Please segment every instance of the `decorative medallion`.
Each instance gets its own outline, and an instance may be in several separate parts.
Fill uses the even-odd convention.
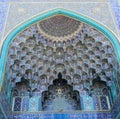
[[[81,31],[83,24],[83,23],[72,18],[61,15],[57,15],[52,17],[51,17],[42,21],[37,24],[37,26],[39,30],[40,34],[44,35],[42,36],[46,36],[46,37],[55,41],[63,41],[71,38],[76,34],[77,34]]]

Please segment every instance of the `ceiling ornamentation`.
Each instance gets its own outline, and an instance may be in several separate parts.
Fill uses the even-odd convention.
[[[58,15],[51,17],[42,21],[37,24],[37,26],[39,30],[40,34],[41,34],[46,37],[46,38],[51,39],[55,41],[63,41],[71,38],[81,31],[83,24],[83,23],[73,19],[72,18],[61,15]]]
[[[107,82],[111,81],[112,74],[113,70],[113,65],[116,65],[115,53],[111,43],[103,34],[94,28],[84,23],[79,22],[73,19],[58,15],[50,18],[46,20],[39,22],[39,25],[43,27],[46,22],[44,31],[44,35],[39,32],[38,23],[33,25],[26,29],[15,37],[9,48],[8,57],[6,68],[6,72],[8,72],[8,79],[10,79],[11,86],[13,87],[23,79],[23,78],[29,80],[31,83],[31,90],[36,91],[42,91],[46,90],[45,87],[51,85],[59,72],[62,72],[63,78],[67,80],[68,84],[72,84],[74,86],[78,86],[79,90],[84,90],[85,88],[89,89],[92,81],[95,78],[99,75],[100,79]],[[60,38],[60,34],[61,34],[63,38],[62,40],[58,39],[58,40],[51,39],[51,36]],[[65,28],[66,34],[60,33]],[[53,29],[57,30],[54,36]],[[73,37],[69,37],[69,34],[74,34]],[[61,23],[64,17],[66,21]],[[57,24],[55,29],[55,25],[52,26],[53,23]],[[70,39],[63,39],[67,36]],[[61,19],[57,21],[53,19]],[[51,35],[49,38],[45,37]],[[51,31],[48,30],[52,27]],[[50,20],[50,26],[48,24]],[[67,26],[65,23],[68,22]],[[71,31],[70,27],[73,28]],[[45,31],[46,27],[48,29]],[[23,89],[22,87],[18,89]]]

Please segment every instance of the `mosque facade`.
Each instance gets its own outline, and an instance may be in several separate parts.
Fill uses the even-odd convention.
[[[120,119],[120,0],[73,0],[66,1],[50,0],[1,0],[0,3],[0,119]]]

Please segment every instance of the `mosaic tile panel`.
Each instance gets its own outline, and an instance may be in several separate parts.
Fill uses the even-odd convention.
[[[116,17],[116,18],[118,25],[119,30],[120,28],[120,0],[110,0],[112,8]]]
[[[27,97],[23,97],[22,102],[22,111],[28,111],[29,107],[29,97],[25,96]]]
[[[89,96],[86,95],[85,97],[83,94],[82,99],[83,97],[84,110],[94,110],[94,105],[93,107],[94,102],[93,104],[93,98]]]
[[[39,111],[39,97],[33,97],[29,98],[29,111],[34,112]]]
[[[101,113],[94,112],[90,113],[92,112],[86,112],[78,113],[74,113],[72,112],[71,114],[65,113],[54,113],[42,114],[44,113],[38,114],[22,114],[24,115],[19,114],[19,115],[14,114],[12,118],[11,116],[11,119],[24,119],[22,118],[27,119],[112,119],[110,113],[108,112],[99,112]]]
[[[5,119],[4,115],[0,107],[0,119]]]
[[[7,10],[8,5],[6,4],[4,4],[0,3],[0,40],[2,36],[3,29],[5,18],[5,17]],[[2,2],[2,1],[1,0],[1,2]]]
[[[101,106],[102,110],[108,110],[109,106],[108,108],[107,99],[105,96],[100,96]]]
[[[28,1],[24,0],[3,0],[3,1],[16,2],[60,2],[59,0],[50,0],[52,1],[46,0],[26,0]],[[86,1],[80,0],[74,0],[74,2],[107,2],[109,0],[84,0]],[[67,2],[65,0],[61,0],[61,2],[65,2]],[[69,2],[73,2],[73,0],[69,0]]]
[[[112,117],[113,119],[117,117],[118,114],[119,116],[120,110],[120,94],[116,101],[113,107],[112,112]],[[119,118],[118,117],[118,119],[119,119]]]
[[[72,9],[71,8],[75,11],[82,13],[98,20],[99,21],[103,21],[103,24],[105,24],[110,27],[110,28],[114,30],[115,28],[113,24],[113,21],[108,22],[111,18],[112,17],[108,15],[108,17],[106,14],[108,10],[105,5],[101,4],[100,5],[96,3],[95,2],[95,6],[91,4],[90,3],[90,8],[89,6],[86,2],[85,6],[84,4],[82,8],[80,4],[78,5],[74,3],[67,5],[65,2],[64,4],[60,3],[59,6],[57,3],[53,3],[55,4],[51,4],[50,9],[55,8],[57,4],[58,7],[63,7],[68,9]],[[10,16],[7,18],[10,18],[10,23],[12,23],[10,27],[9,25],[9,21],[8,20],[7,31],[8,31],[13,27],[19,23],[20,23],[24,20],[31,17],[31,15],[35,15],[36,13],[40,13],[40,12],[48,9],[48,4],[42,4],[40,8],[39,9],[40,4],[38,5],[29,4],[30,6],[27,6],[28,4],[13,4],[11,5]],[[58,114],[26,114],[20,115],[22,114],[16,115],[14,113],[14,117],[11,116],[11,119],[17,118],[18,119],[24,119],[22,118],[31,119],[39,119],[37,118],[44,119],[81,119],[112,119],[110,113],[91,113],[87,112],[89,113],[77,114],[68,114],[64,113]],[[5,16],[6,11],[2,9],[6,9],[7,5],[4,6],[6,6],[5,8],[0,6],[0,27],[0,37],[2,32]],[[120,97],[117,102],[116,102],[112,112],[114,118],[117,115],[120,109],[120,106],[117,105],[120,105]],[[0,96],[0,101],[2,101],[4,105],[5,110],[6,108],[6,113],[8,113],[8,109],[7,102],[4,100],[5,98],[4,94],[1,94]],[[119,19],[120,15],[119,17],[120,10],[119,8],[113,7],[117,12],[115,13],[116,17],[117,15],[118,23],[120,22]],[[40,2],[40,0],[38,1],[39,0],[33,1],[35,0],[30,0],[29,2]],[[18,0],[9,0],[10,3],[11,2],[18,2]],[[0,2],[7,2],[8,0],[0,0]],[[18,7],[18,11],[16,10],[13,15],[13,11]],[[25,0],[19,0],[19,2],[23,2]],[[1,114],[0,115],[0,119],[2,119]],[[105,0],[102,0],[102,2],[105,2]],[[104,9],[105,11],[105,15],[103,15],[104,13]],[[17,19],[15,22],[14,19],[18,18]],[[82,2],[84,1],[80,0],[78,0]],[[32,7],[30,7],[33,6],[33,9],[31,10]],[[92,0],[92,1],[96,1],[96,0]],[[37,109],[40,107],[36,107]],[[99,1],[101,2],[101,0],[98,0]],[[115,0],[113,1],[117,2]],[[108,20],[104,20],[107,19],[109,19]],[[91,0],[86,0],[89,1]],[[100,6],[102,5],[103,7]],[[100,10],[103,9],[102,11]],[[120,24],[119,27],[120,29]],[[47,1],[49,0],[45,0]],[[29,1],[25,1],[27,2]],[[73,4],[73,6],[71,5]],[[70,7],[68,6],[70,5]],[[9,113],[8,115],[10,115]],[[117,118],[119,119],[119,117]],[[12,18],[13,16],[13,19]]]
[[[8,2],[8,0],[0,0],[0,2]]]
[[[14,112],[15,111],[20,111],[21,109],[21,99],[22,98],[19,97],[15,98]]]
[[[11,111],[9,110],[11,110],[7,101],[5,94],[3,92],[1,93],[0,94],[0,102],[3,107],[4,110],[6,115],[8,116],[6,117],[10,117],[11,115]],[[1,119],[1,118],[0,117],[0,119]]]
[[[120,119],[120,111],[119,114],[116,119]]]
[[[11,43],[10,48],[8,55],[9,57],[7,62],[6,69],[8,72],[9,77],[4,79],[10,79],[11,88],[13,88],[14,93],[17,89],[18,95],[19,96],[23,92],[29,95],[29,92],[41,92],[41,87],[44,86],[47,90],[47,86],[51,85],[51,81],[54,84],[53,80],[56,79],[56,75],[60,72],[63,74],[65,79],[69,80],[69,85],[75,86],[77,91],[77,86],[79,86],[79,91],[84,92],[86,92],[86,95],[91,95],[95,92],[101,92],[104,87],[107,91],[106,86],[106,82],[110,81],[112,75],[113,67],[113,60],[115,61],[114,56],[114,51],[111,44],[108,39],[96,30],[85,24],[82,25],[84,26],[79,32],[79,33],[74,35],[74,40],[70,39],[69,40],[69,41],[63,38],[64,41],[59,42],[59,40],[55,42],[52,40],[47,39],[39,33],[39,36],[38,33],[37,25],[36,24],[23,31],[20,35],[16,36],[15,40]],[[95,86],[97,85],[93,79],[98,80],[104,81],[104,83],[99,81],[99,83],[103,83],[105,85],[101,85]],[[99,101],[95,101],[95,102],[98,106],[94,109],[100,110]],[[88,101],[85,101],[86,97],[85,98],[83,104],[85,103],[84,107],[82,108],[86,110],[86,106]],[[44,106],[46,107],[46,104],[50,103],[52,103],[47,100]],[[74,97],[68,95],[65,100],[69,98]],[[78,36],[84,37],[78,40]],[[30,104],[32,104],[32,97],[30,100]],[[41,35],[42,39],[37,39]],[[96,95],[105,95],[102,93],[98,94]],[[75,103],[77,102],[73,103],[73,107],[77,104]],[[73,60],[70,59],[69,57],[72,57],[73,55]],[[67,74],[64,73],[64,66],[65,68],[65,72],[67,72]],[[92,92],[93,88],[97,90]],[[89,37],[85,34],[90,34],[90,36]],[[99,37],[102,37],[100,41],[99,42]],[[90,84],[94,81],[94,85]],[[59,109],[58,105],[57,105],[56,109]],[[92,104],[92,100],[91,99],[90,105]],[[30,105],[29,107],[35,107],[31,105]],[[66,91],[65,90],[69,88],[65,88],[64,92]],[[55,50],[53,51],[53,45]],[[30,53],[32,49],[33,53]],[[69,65],[67,62],[65,61],[69,61]],[[64,20],[64,17],[61,18]],[[46,62],[47,60],[47,64],[46,66]],[[36,65],[34,64],[38,64],[38,66]],[[73,66],[72,70],[71,66]],[[41,71],[43,72],[45,73],[41,73]],[[63,99],[63,103],[65,102]],[[29,109],[33,111],[35,110]],[[105,70],[108,69],[109,67],[109,70]],[[90,96],[89,99],[87,100],[90,100]],[[46,46],[43,45],[46,44]],[[71,101],[74,102],[74,100]],[[54,60],[55,57],[55,62]],[[108,60],[111,59],[110,61]],[[86,62],[81,62],[84,61]],[[55,71],[56,73],[53,72]],[[69,94],[72,95],[74,94]],[[84,93],[83,96],[84,98]],[[52,99],[54,98],[49,98]],[[35,108],[36,110],[36,105]]]
[[[120,0],[108,0],[111,2],[111,6],[114,14],[117,26],[119,30],[119,36],[120,34]]]
[[[92,97],[94,98],[94,107],[97,111],[98,109],[99,111],[100,107],[99,101],[97,96]]]
[[[21,96],[23,97],[16,96],[15,98],[14,96],[13,105],[13,109],[12,110],[16,112],[29,112],[27,113],[32,112],[37,112],[42,110],[41,107],[42,109],[41,98],[39,96],[33,97],[25,96]]]
[[[77,3],[59,3],[56,2],[52,3],[33,3],[35,4],[29,3],[13,3],[11,4],[8,18],[5,30],[5,33],[9,33],[8,31],[15,27],[15,26],[37,14],[44,13],[42,12],[48,11],[48,7],[49,5],[49,10],[57,8],[71,9],[73,10],[71,11],[77,12],[81,14],[83,14],[96,20],[107,26],[112,30],[117,33],[117,30],[114,23],[113,22],[112,18],[111,13],[107,12],[109,11],[109,7],[107,3],[96,3],[95,1],[94,5],[91,1],[91,3],[86,2],[86,3],[79,2]],[[14,15],[13,13],[14,10]],[[8,34],[3,34],[6,35]],[[109,20],[110,19],[112,20]]]

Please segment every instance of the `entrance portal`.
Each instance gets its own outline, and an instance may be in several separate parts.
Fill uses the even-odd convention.
[[[42,108],[45,112],[46,109],[46,111],[51,110],[56,110],[54,111],[59,110],[59,111],[66,110],[79,110],[80,108],[80,101],[79,92],[77,91],[73,91],[73,87],[69,85],[68,85],[66,80],[62,78],[62,74],[60,72],[58,75],[58,78],[53,81],[53,85],[51,85],[48,87],[48,91],[44,91],[42,95],[43,96],[42,103]]]

